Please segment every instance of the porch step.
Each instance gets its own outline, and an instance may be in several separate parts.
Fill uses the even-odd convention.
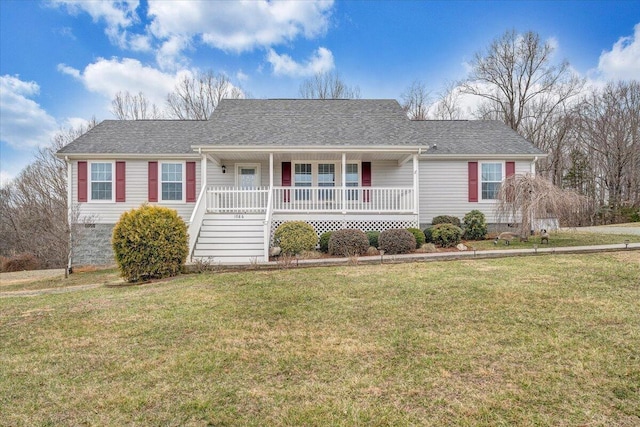
[[[230,264],[259,262],[264,261],[264,214],[244,214],[240,215],[226,214],[205,214],[200,232],[193,254],[193,258],[206,260],[211,263],[225,265]]]

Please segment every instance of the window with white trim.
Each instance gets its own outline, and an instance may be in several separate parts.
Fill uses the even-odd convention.
[[[359,164],[346,164],[345,187],[359,187],[359,181],[360,175],[358,169]],[[358,200],[358,190],[347,190],[347,200]]]
[[[92,162],[90,165],[90,201],[114,201],[113,180],[113,162]]]
[[[320,163],[322,164],[318,164],[318,187],[335,187],[335,164],[324,164]],[[333,200],[333,191],[329,190],[319,190],[318,196],[319,200]]]
[[[312,164],[308,163],[296,163],[294,170],[294,187],[311,187],[313,182],[312,168]],[[306,200],[310,199],[310,190],[296,190],[295,197],[299,200]]]
[[[183,201],[184,188],[183,184],[184,182],[184,163],[161,163],[161,201]]]
[[[480,173],[481,191],[481,200],[496,200],[504,175],[504,163],[481,163]]]

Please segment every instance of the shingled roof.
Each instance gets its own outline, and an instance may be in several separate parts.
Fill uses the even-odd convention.
[[[208,121],[160,120],[105,120],[60,150],[57,154],[177,154],[193,154],[192,144],[205,142],[210,132]]]
[[[264,149],[271,147],[329,148],[334,147],[397,147],[421,149],[426,156],[451,155],[545,155],[528,141],[499,121],[410,121],[396,100],[328,100],[274,99],[268,100],[222,100],[208,121],[143,120],[139,121],[106,120],[59,151],[59,155],[72,154],[192,154],[195,146],[212,148],[249,147]]]

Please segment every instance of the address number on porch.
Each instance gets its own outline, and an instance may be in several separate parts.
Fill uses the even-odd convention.
[[[244,215],[242,214],[235,214],[234,217],[234,219],[244,219]]]

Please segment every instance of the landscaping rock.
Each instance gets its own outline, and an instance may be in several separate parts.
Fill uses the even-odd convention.
[[[456,248],[460,251],[466,251],[468,248],[463,244],[461,243],[456,246]]]
[[[281,253],[281,248],[279,247],[271,247],[269,250],[269,256],[274,257],[276,257],[280,255]]]

